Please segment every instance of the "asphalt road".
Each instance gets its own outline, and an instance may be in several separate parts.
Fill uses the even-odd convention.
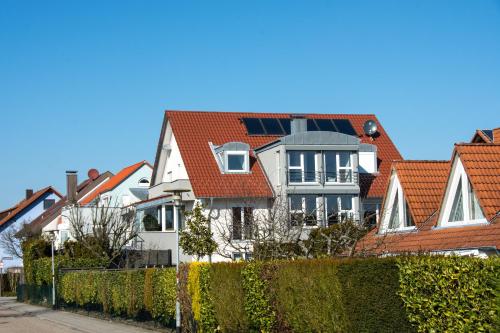
[[[0,332],[17,333],[27,333],[31,332],[40,333],[59,333],[74,332],[95,333],[153,333],[154,331],[124,324],[93,318],[87,316],[61,311],[56,311],[47,308],[16,302],[15,298],[5,297],[0,297]]]

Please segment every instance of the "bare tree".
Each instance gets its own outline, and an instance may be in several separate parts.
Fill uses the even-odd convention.
[[[26,240],[33,237],[41,235],[39,232],[35,232],[33,228],[28,223],[24,223],[22,226],[18,227],[12,226],[8,228],[0,233],[0,246],[10,255],[14,257],[22,259],[23,255],[22,247],[22,243]]]
[[[95,257],[104,259],[112,264],[117,265],[125,247],[130,244],[132,240],[138,236],[138,227],[135,222],[135,209],[128,207],[125,208],[113,206],[98,199],[96,205],[89,207],[82,207],[75,205],[69,208],[69,214],[66,216],[69,220],[71,236]]]

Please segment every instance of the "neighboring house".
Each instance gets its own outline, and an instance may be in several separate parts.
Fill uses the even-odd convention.
[[[10,208],[0,212],[0,237],[4,238],[6,233],[11,233],[13,234],[20,230],[25,224],[29,224],[45,211],[49,209],[61,199],[62,197],[55,189],[49,186],[34,193],[32,189],[26,189],[26,197],[17,204]],[[5,261],[5,267],[22,266],[22,259],[17,258],[13,258],[14,260]],[[0,258],[7,256],[12,256],[12,254],[7,253],[5,249],[0,244]]]
[[[243,243],[249,235],[242,230],[252,223],[254,216],[265,214],[279,201],[286,203],[287,217],[293,223],[301,220],[305,229],[334,224],[345,218],[363,221],[369,218],[375,221],[382,199],[392,160],[400,160],[401,156],[389,137],[374,115],[352,115],[330,114],[298,115],[280,114],[166,111],[158,146],[148,200],[137,204],[137,217],[142,229],[141,234],[145,248],[171,250],[175,263],[176,249],[176,234],[182,223],[180,209],[173,205],[171,193],[182,193],[183,209],[190,210],[197,201],[204,205],[206,215],[210,214],[212,230],[221,247],[223,228],[227,226],[234,241]],[[238,251],[225,248],[211,258],[215,261],[250,257],[252,250]],[[366,125],[377,128],[368,135],[363,132]],[[190,257],[181,253],[181,261],[190,261]]]
[[[148,191],[150,184],[153,167],[146,161],[142,161],[126,167],[98,186],[93,191],[78,201],[80,213],[84,218],[88,218],[89,222],[93,211],[95,212],[96,206],[105,207],[108,209],[120,209],[130,206],[139,201],[147,199]],[[76,209],[72,206],[67,206],[62,209],[62,218],[57,225],[57,230],[60,235],[59,243],[63,243],[72,237],[71,232],[71,223],[68,218],[71,214],[71,209]]]
[[[110,179],[113,175],[110,171],[100,174],[95,168],[88,171],[88,179],[78,184],[77,173],[76,171],[66,171],[67,191],[67,195],[35,219],[29,224],[30,229],[34,231],[39,231],[43,234],[48,234],[52,233],[56,238],[56,244],[60,244],[64,238],[68,235],[60,232],[59,225],[63,224],[63,216],[62,212],[65,207],[73,205],[80,202],[90,195],[101,185]]]
[[[356,250],[371,254],[385,254],[427,252],[483,256],[497,254],[500,247],[500,148],[500,128],[491,131],[491,143],[478,143],[456,144],[450,162],[438,161],[406,161],[393,163],[392,174],[387,190],[380,224],[359,242]],[[477,143],[478,134],[472,140]]]

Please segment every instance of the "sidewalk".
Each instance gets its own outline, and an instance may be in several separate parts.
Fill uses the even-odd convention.
[[[15,298],[11,297],[0,297],[0,332],[19,333],[33,332],[40,333],[60,333],[73,332],[96,333],[153,333],[154,331],[142,328],[111,321],[99,319],[77,314],[63,311],[57,311],[44,307],[36,306],[17,302]]]

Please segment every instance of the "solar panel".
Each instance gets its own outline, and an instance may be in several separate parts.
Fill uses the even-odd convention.
[[[264,135],[266,134],[261,122],[259,118],[243,118],[243,121],[247,129],[248,134],[251,135]]]
[[[315,119],[307,119],[307,131],[317,131],[319,130],[314,120]]]
[[[318,127],[320,131],[328,131],[337,132],[337,130],[336,128],[330,119],[315,119],[316,124]]]
[[[356,136],[357,134],[348,119],[332,119],[332,121],[337,128],[339,132],[349,135],[351,135]]]
[[[291,132],[291,121],[290,119],[280,118],[279,120],[284,130],[286,135],[289,135]]]
[[[285,135],[284,131],[279,122],[276,118],[261,118],[262,123],[267,134],[270,135]]]

